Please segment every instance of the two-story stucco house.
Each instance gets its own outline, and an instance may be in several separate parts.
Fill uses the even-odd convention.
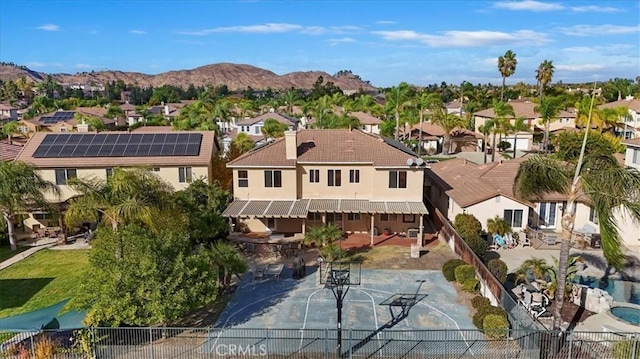
[[[44,197],[53,204],[61,204],[78,195],[66,182],[71,178],[91,178],[106,180],[114,168],[145,167],[154,172],[177,190],[185,189],[194,179],[212,179],[212,159],[218,148],[215,131],[189,132],[176,131],[163,133],[153,133],[103,132],[97,133],[51,133],[37,132],[27,143],[16,159],[36,167],[44,179],[56,184],[60,192],[59,196],[49,192]],[[25,220],[25,227],[31,228],[34,223],[45,227],[31,216],[30,220]]]
[[[600,105],[598,108],[603,109],[609,108],[610,109],[622,107],[626,107],[628,110],[628,116],[619,120],[620,125],[615,128],[615,133],[625,139],[640,138],[640,99],[637,99],[632,96],[630,96],[625,99],[620,100]]]
[[[524,118],[524,123],[531,129],[527,132],[519,132],[517,140],[515,144],[518,150],[533,150],[536,148],[534,142],[534,135],[539,134],[540,138],[537,142],[540,142],[544,126],[541,122],[540,114],[535,111],[536,104],[532,102],[524,100],[513,100],[508,102],[513,108],[516,117],[510,119],[512,125],[519,118]],[[575,129],[575,121],[576,115],[573,109],[561,110],[556,119],[550,123],[550,132],[562,131],[564,130]],[[493,108],[489,108],[474,113],[475,125],[475,133],[481,133],[480,128],[488,121],[496,118]],[[513,150],[515,136],[511,133],[502,135],[502,140],[510,143]]]
[[[615,216],[621,237],[621,238],[626,245],[637,248],[640,247],[640,222],[636,221],[627,213],[616,211]],[[624,165],[634,168],[640,171],[640,137],[638,138],[630,139],[623,142],[627,147],[624,161]]]
[[[4,104],[0,104],[0,125],[4,122],[6,122],[19,119],[18,118],[18,108]]]
[[[486,230],[488,220],[497,216],[506,220],[511,226],[514,232],[519,232],[534,229],[551,237],[555,236],[559,241],[561,232],[561,219],[567,198],[565,194],[555,193],[547,194],[537,202],[531,202],[520,198],[514,194],[513,185],[520,163],[527,158],[519,158],[511,160],[479,165],[462,159],[455,159],[429,165],[425,181],[425,195],[442,214],[453,221],[456,215],[463,213],[471,214],[477,218]],[[596,238],[599,231],[597,215],[587,202],[582,201],[577,204],[575,228],[576,233]]]
[[[304,234],[307,228],[330,223],[336,224],[348,233],[369,233],[373,244],[373,237],[379,233],[407,233],[409,238],[423,238],[423,217],[427,212],[422,199],[425,164],[413,152],[400,143],[358,130],[318,130],[287,131],[284,137],[251,151],[228,163],[227,167],[233,169],[233,188],[235,200],[224,212],[224,216],[229,217],[237,230],[241,227],[252,232],[280,233],[288,235]]]
[[[228,151],[231,142],[236,138],[238,134],[243,133],[249,136],[254,142],[258,146],[266,143],[267,139],[262,132],[264,125],[267,120],[272,119],[287,126],[289,130],[297,130],[298,126],[299,120],[293,117],[284,114],[278,113],[272,109],[268,112],[252,118],[247,118],[236,121],[235,124],[231,125],[231,129],[225,133],[222,143],[224,151]]]

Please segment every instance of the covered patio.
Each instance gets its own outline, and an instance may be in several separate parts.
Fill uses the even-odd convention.
[[[285,238],[290,237],[304,237],[307,227],[320,226],[330,224],[338,225],[347,235],[358,234],[364,234],[368,236],[370,246],[375,246],[377,237],[382,236],[386,237],[397,236],[413,240],[421,247],[424,236],[424,215],[428,214],[426,207],[422,202],[399,201],[374,201],[363,199],[301,199],[297,200],[237,200],[230,204],[222,215],[229,218],[232,237],[241,233],[245,236],[249,233],[267,233],[270,238],[276,236]]]

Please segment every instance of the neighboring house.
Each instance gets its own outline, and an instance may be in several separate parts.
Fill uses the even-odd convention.
[[[115,129],[116,125],[116,120],[105,117],[107,110],[103,108],[79,107],[73,110],[60,110],[42,115],[28,120],[19,121],[18,132],[25,134],[39,131],[58,132],[70,132],[78,130],[79,123],[75,118],[75,114],[79,113],[85,116],[98,118],[108,129]]]
[[[3,104],[0,104],[0,123],[7,122],[13,120],[17,120],[18,118],[18,108],[11,106]]]
[[[640,138],[640,99],[636,99],[632,96],[630,96],[625,99],[607,103],[597,107],[601,109],[610,108],[627,107],[629,116],[620,119],[620,121],[623,125],[618,127],[615,129],[616,135],[623,137],[625,139]]]
[[[445,103],[445,108],[447,113],[456,115],[460,117],[462,117],[466,114],[461,103],[458,99],[455,99],[455,100]]]
[[[147,108],[150,114],[155,115],[162,115],[166,120],[171,120],[179,114],[182,107],[185,105],[181,103],[167,104],[162,103],[161,105],[157,106],[151,106]],[[137,123],[145,120],[143,116],[136,112],[136,107],[128,103],[120,105],[120,109],[124,112],[126,124],[129,126],[132,126]]]
[[[624,213],[620,211],[616,211],[615,216],[620,234],[623,241],[627,246],[633,246],[637,248],[640,244],[640,223],[632,218],[628,213]],[[625,140],[624,144],[627,146],[624,163],[627,166],[632,167],[640,171],[640,138]]]
[[[508,102],[514,108],[515,118],[511,119],[511,124],[515,123],[516,118],[524,118],[524,123],[530,128],[530,132],[519,132],[516,145],[518,150],[528,151],[537,149],[536,145],[534,142],[534,133],[538,138],[536,143],[541,142],[544,130],[544,126],[539,115],[534,109],[536,104],[532,102],[524,100],[512,100]],[[575,122],[576,114],[574,109],[561,110],[556,120],[550,123],[550,132],[575,128]],[[496,118],[493,108],[489,108],[474,113],[475,125],[475,129],[476,133],[481,133],[478,129],[489,120]],[[512,150],[514,145],[514,134],[511,133],[502,135],[502,140],[510,143]],[[493,137],[490,135],[487,141]]]
[[[188,132],[140,133],[116,132],[86,133],[54,133],[38,132],[30,139],[16,159],[36,167],[44,179],[55,183],[61,191],[60,197],[47,192],[46,199],[52,203],[63,203],[79,194],[66,184],[69,178],[95,178],[105,180],[116,167],[148,167],[177,190],[185,189],[193,179],[212,179],[212,161],[218,147],[214,131],[190,131]]]
[[[233,169],[233,188],[235,200],[224,212],[224,216],[231,218],[236,230],[299,235],[304,234],[307,228],[333,223],[349,233],[368,233],[372,238],[379,233],[411,233],[410,238],[422,238],[423,228],[423,216],[427,213],[422,197],[425,165],[415,154],[401,143],[357,130],[317,130],[287,131],[284,137],[251,151],[228,163],[227,167]]]
[[[22,145],[17,143],[13,141],[11,142],[7,139],[3,140],[0,140],[0,161],[13,161],[17,156],[23,147]]]
[[[425,195],[439,211],[453,222],[457,214],[466,213],[474,215],[486,231],[488,219],[497,217],[505,218],[515,232],[523,231],[528,226],[552,233],[561,233],[561,218],[567,199],[566,195],[558,193],[547,194],[538,202],[530,202],[517,197],[513,192],[513,185],[520,164],[525,158],[479,165],[462,159],[453,159],[430,165],[425,181]],[[577,232],[589,228],[591,233],[599,233],[598,220],[594,210],[586,203],[580,201],[577,205],[575,228]]]
[[[297,130],[299,121],[298,119],[276,112],[272,109],[271,111],[252,118],[247,118],[239,120],[232,124],[228,131],[223,131],[224,135],[222,141],[224,151],[228,151],[231,142],[236,138],[239,133],[243,133],[249,136],[254,142],[258,146],[266,143],[267,139],[262,132],[265,122],[269,119],[273,119],[287,126],[289,130]]]
[[[349,112],[348,115],[356,118],[361,123],[363,132],[379,135],[380,133],[380,125],[384,122],[376,117],[368,113],[360,111],[354,112]]]
[[[480,148],[483,135],[477,134],[470,130],[461,128],[456,128],[450,132],[451,140],[451,147],[448,153],[471,152],[476,152]],[[422,125],[422,142],[423,150],[428,154],[441,153],[443,140],[445,132],[441,126],[433,124],[425,120]],[[420,137],[420,123],[413,125],[409,135],[411,139],[418,140]]]

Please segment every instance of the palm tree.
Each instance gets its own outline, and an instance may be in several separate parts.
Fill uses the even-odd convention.
[[[437,93],[427,93],[423,91],[416,97],[414,101],[419,117],[419,125],[418,152],[419,157],[422,151],[422,129],[424,120],[424,116],[426,111],[434,106],[434,104],[442,103],[442,101]]]
[[[274,138],[283,137],[286,130],[288,130],[288,125],[281,123],[276,120],[272,118],[267,118],[261,130],[265,138],[265,139],[270,138]]]
[[[16,214],[26,212],[35,208],[51,210],[51,205],[45,200],[45,194],[48,192],[55,194],[59,194],[59,189],[52,183],[43,179],[38,171],[32,166],[22,162],[13,161],[11,162],[0,162],[0,209],[4,221],[7,228],[7,232],[12,251],[17,249],[16,239],[14,231],[13,219]]]
[[[410,99],[410,90],[409,86],[406,82],[402,82],[397,86],[392,87],[386,91],[386,95],[387,107],[393,110],[394,115],[396,124],[395,129],[395,140],[399,140],[400,120],[400,114],[405,107],[407,106]]]
[[[517,146],[518,134],[522,132],[529,132],[530,128],[525,122],[526,118],[520,117],[515,119],[514,123],[510,125],[509,131],[514,134],[514,139],[513,158],[515,159],[517,156]]]
[[[530,272],[534,279],[544,279],[548,271],[549,267],[545,259],[537,258],[533,257],[530,259],[526,260],[521,264],[520,268],[525,275],[525,281],[529,281],[528,275]]]
[[[539,66],[536,71],[536,79],[538,83],[539,89],[539,94],[540,102],[542,102],[543,95],[545,86],[551,82],[555,67],[552,62],[548,60],[544,60]]]
[[[233,244],[225,241],[217,241],[209,247],[206,253],[211,265],[217,267],[218,279],[218,285],[223,288],[229,287],[232,275],[235,275],[238,279],[249,269],[241,254]]]
[[[513,232],[511,225],[504,219],[496,215],[495,218],[489,218],[487,221],[487,228],[488,232],[502,236],[504,236]]]
[[[231,145],[234,146],[239,150],[241,154],[245,153],[249,151],[255,147],[255,143],[251,137],[245,133],[238,133],[238,134],[235,139],[231,142]]]
[[[441,126],[443,129],[443,140],[441,154],[449,154],[451,146],[451,132],[456,128],[465,126],[465,121],[455,114],[448,114],[441,100],[432,103],[430,118],[431,123]]]
[[[494,103],[493,109],[495,118],[488,121],[492,130],[490,131],[493,133],[492,144],[493,149],[492,154],[492,162],[495,162],[496,146],[496,135],[505,133],[510,125],[510,119],[515,117],[514,108],[509,104],[501,101],[498,101]]]
[[[576,201],[580,198],[586,199],[593,207],[599,219],[599,226],[604,256],[610,265],[616,268],[622,268],[624,256],[620,247],[621,241],[614,213],[620,210],[631,215],[636,220],[640,220],[640,172],[630,167],[622,168],[612,154],[600,153],[591,153],[585,155],[589,131],[585,131],[579,158],[576,162],[563,162],[548,156],[535,156],[521,163],[514,182],[514,188],[517,195],[524,199],[535,200],[548,193],[565,193],[568,199],[561,219],[562,231],[562,238],[559,261],[558,278],[558,288],[565,288],[571,236],[575,225],[576,209]],[[561,312],[564,299],[564,291],[558,290],[555,297],[553,330],[559,329],[561,322]],[[595,93],[591,100],[591,109],[595,98]],[[587,129],[590,125],[590,116],[587,122]]]
[[[310,228],[305,234],[304,243],[308,245],[309,244],[313,244],[321,249],[329,245],[333,242],[342,238],[343,238],[343,234],[342,229],[334,224],[328,224],[323,226]]]
[[[93,178],[89,179],[73,179],[68,183],[72,188],[81,193],[81,196],[72,199],[64,218],[66,226],[72,228],[79,223],[100,221],[106,225],[110,225],[115,232],[122,226],[133,221],[139,221],[154,229],[158,228],[166,219],[166,215],[173,210],[172,200],[173,188],[154,173],[145,169],[123,169],[115,168],[106,181]]]
[[[498,69],[501,74],[502,78],[502,86],[501,90],[500,101],[504,101],[504,96],[505,82],[507,77],[509,77],[515,73],[517,63],[516,54],[509,49],[505,54],[506,55],[498,57]]]
[[[544,130],[543,149],[544,153],[548,153],[549,140],[550,124],[556,120],[558,115],[562,109],[562,105],[559,99],[554,97],[550,97],[546,98],[542,98],[540,103],[534,107],[534,111],[540,114],[542,124],[544,125]]]
[[[286,109],[287,114],[292,114],[293,112],[293,107],[298,103],[300,99],[299,100],[298,92],[293,89],[289,89],[288,91],[284,93],[280,99],[280,100],[284,102]]]
[[[479,126],[478,131],[484,135],[483,143],[485,148],[484,149],[484,162],[482,163],[487,163],[487,139],[490,133],[493,126],[493,124],[491,120],[487,121],[483,125]]]

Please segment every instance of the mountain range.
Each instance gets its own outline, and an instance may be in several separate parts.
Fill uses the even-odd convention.
[[[153,75],[134,72],[112,70],[106,71],[84,72],[73,74],[60,73],[54,74],[48,74],[31,70],[23,66],[0,65],[0,80],[15,80],[21,77],[25,77],[35,82],[42,82],[50,75],[59,83],[68,85],[83,84],[103,84],[108,82],[121,80],[127,84],[145,87],[153,86],[157,87],[168,84],[185,88],[192,84],[196,86],[217,85],[226,85],[231,91],[242,90],[248,87],[255,89],[270,89],[281,90],[290,88],[311,89],[319,76],[322,76],[325,84],[330,81],[345,91],[357,91],[361,89],[365,91],[376,91],[375,87],[348,71],[344,71],[334,76],[322,71],[295,72],[279,75],[266,69],[244,64],[218,63],[187,70],[170,71]]]

